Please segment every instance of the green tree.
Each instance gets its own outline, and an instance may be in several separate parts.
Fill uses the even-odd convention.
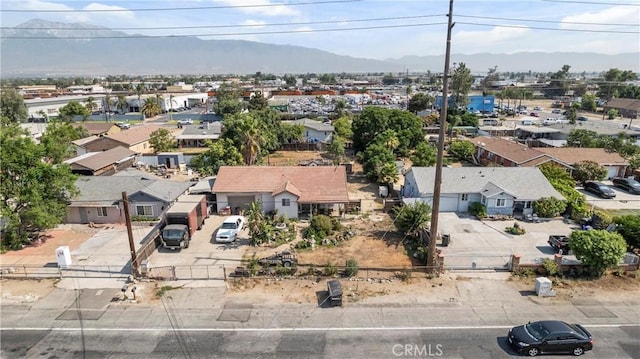
[[[261,92],[257,91],[253,96],[252,95],[249,101],[248,106],[249,111],[261,110],[269,108],[269,105],[268,101]]]
[[[142,113],[142,107],[143,105],[141,100],[141,96],[145,91],[145,87],[143,83],[138,83],[135,87],[135,92],[137,96],[137,100],[138,110],[139,111],[141,115],[141,119],[144,120],[144,113]]]
[[[598,84],[599,91],[597,95],[602,98],[609,99],[615,97],[619,97],[619,91],[623,85],[623,83],[627,81],[637,79],[637,74],[629,70],[623,71],[616,68],[610,68],[604,75],[603,81]]]
[[[420,92],[413,95],[409,100],[407,106],[407,110],[412,113],[417,114],[417,113],[426,109],[430,107],[432,100],[431,96],[425,93]]]
[[[353,145],[356,152],[361,152],[371,143],[377,135],[388,130],[394,130],[399,140],[399,144],[395,152],[399,155],[408,155],[413,148],[424,139],[422,119],[408,112],[395,109],[388,109],[379,107],[369,106],[364,109],[360,115],[354,119],[352,123],[353,139]]]
[[[552,197],[543,197],[538,200],[533,202],[533,211],[539,216],[545,218],[551,218],[556,217],[563,213],[566,209],[566,202],[562,200]]]
[[[546,163],[538,167],[550,183],[557,191],[563,195],[567,201],[567,212],[571,218],[577,219],[583,217],[589,212],[586,201],[586,196],[575,189],[576,182],[566,170],[559,166],[552,163]]]
[[[456,108],[461,107],[465,109],[469,101],[468,96],[473,82],[473,77],[470,69],[466,67],[465,63],[460,63],[455,65],[452,74],[450,88],[452,95],[453,107]]]
[[[331,138],[331,140],[326,148],[327,153],[334,161],[334,163],[338,163],[342,161],[345,156],[346,151],[345,150],[345,140],[341,137],[334,134]]]
[[[420,167],[428,167],[436,165],[437,155],[437,151],[435,147],[424,141],[419,143],[410,158],[413,166]]]
[[[28,111],[22,96],[17,91],[10,89],[5,89],[3,88],[0,93],[0,114],[2,117],[3,123],[8,122],[17,123],[26,122],[28,118]]]
[[[607,172],[606,168],[593,161],[588,160],[584,160],[576,163],[572,166],[574,167],[573,176],[576,180],[576,181],[584,183],[584,182],[594,180],[602,180],[606,178]]]
[[[72,121],[75,116],[82,116],[82,121],[84,122],[90,114],[89,110],[78,102],[74,100],[70,100],[66,105],[59,109],[60,119],[66,122]]]
[[[360,161],[363,165],[363,170],[368,179],[380,184],[394,183],[399,177],[398,171],[395,164],[395,157],[392,151],[380,143],[373,143],[366,148],[366,150],[359,154]]]
[[[334,111],[339,118],[343,117],[345,114],[347,106],[347,103],[344,98],[334,98],[333,97],[332,102],[334,106]]]
[[[40,140],[40,144],[43,150],[43,157],[47,163],[58,164],[64,160],[71,157],[74,153],[71,142],[80,138],[87,133],[86,129],[82,126],[75,126],[69,122],[51,121],[47,127]]]
[[[581,107],[580,103],[574,102],[569,108],[566,112],[566,117],[570,124],[575,124],[578,116],[578,111]]]
[[[150,118],[155,116],[161,112],[161,108],[156,98],[151,97],[147,97],[144,101],[141,109],[140,110],[145,118]]]
[[[569,74],[570,66],[568,65],[563,65],[563,67],[557,72],[552,75],[548,85],[542,90],[546,98],[551,98],[559,96],[565,96],[565,95],[569,88],[568,78]]]
[[[91,114],[97,107],[97,104],[95,98],[91,96],[90,96],[86,99],[85,104],[85,106]]]
[[[235,166],[245,164],[241,153],[235,146],[232,140],[228,138],[222,138],[217,141],[209,141],[207,151],[200,154],[193,158],[191,162],[191,167],[195,169],[198,173],[205,176],[210,175],[216,175],[222,166]]]
[[[585,94],[582,96],[581,103],[581,107],[583,110],[590,111],[594,111],[595,113],[596,107],[596,96],[592,94]]]
[[[598,135],[595,131],[580,129],[574,129],[569,132],[566,139],[566,147],[584,147],[589,148],[596,147],[596,139]]]
[[[620,262],[626,251],[626,243],[623,237],[619,233],[613,232],[608,232],[605,230],[595,230],[579,231],[573,231],[569,237],[569,245],[575,254],[577,259],[590,270],[591,274],[597,277],[602,276],[606,270],[616,267]]]
[[[335,120],[333,124],[334,128],[334,133],[339,136],[345,139],[351,139],[353,135],[353,132],[351,126],[351,120],[347,117],[341,117],[336,120]]]
[[[500,74],[497,69],[497,66],[492,67],[494,68],[489,68],[486,76],[482,79],[481,84],[483,91],[484,92],[485,92],[493,87],[493,83],[499,81],[500,81]]]
[[[280,128],[278,135],[278,140],[280,144],[295,143],[299,141],[303,138],[304,132],[304,126],[297,124],[281,123]]]
[[[448,154],[461,161],[464,160],[469,160],[472,158],[474,151],[474,147],[472,143],[468,141],[464,140],[458,140],[460,141],[455,141],[451,143],[448,150]]]
[[[129,109],[129,105],[126,96],[122,95],[118,95],[116,103],[116,108],[122,112],[127,112]]]
[[[224,83],[216,90],[216,101],[213,108],[215,113],[223,116],[234,115],[244,111],[244,104],[240,99],[242,95],[242,90],[238,84]]]
[[[176,141],[174,137],[170,131],[164,128],[159,128],[151,133],[150,136],[149,142],[154,150],[155,153],[163,152],[167,152],[175,147]]]
[[[395,217],[394,222],[395,226],[403,235],[407,235],[416,238],[420,237],[420,232],[428,230],[431,218],[431,206],[427,203],[418,201],[411,204],[404,205],[399,207],[395,207],[394,212]]]
[[[613,220],[616,225],[616,230],[625,240],[627,244],[631,250],[635,249],[640,248],[640,215],[623,215],[625,216],[615,217]]]
[[[630,169],[633,170],[640,169],[640,153],[636,153],[635,155],[631,156],[628,160]]]
[[[3,233],[2,246],[14,249],[18,249],[39,237],[39,232],[51,228],[60,223],[67,213],[67,204],[71,196],[77,194],[77,189],[74,184],[75,177],[71,173],[69,165],[65,164],[50,164],[42,161],[44,153],[43,147],[35,143],[17,124],[3,126],[0,132],[0,163],[0,192],[2,203],[0,212],[6,224]]]

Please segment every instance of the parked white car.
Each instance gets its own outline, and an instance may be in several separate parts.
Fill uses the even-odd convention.
[[[176,122],[180,125],[192,125],[193,123],[194,122],[190,119],[181,119]]]
[[[245,218],[243,216],[235,215],[226,218],[216,233],[215,241],[219,243],[228,243],[236,241],[238,233],[241,231],[244,226],[245,222]]]

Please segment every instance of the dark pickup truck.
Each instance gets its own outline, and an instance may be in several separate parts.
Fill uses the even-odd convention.
[[[569,245],[569,237],[565,235],[550,235],[548,241],[549,245],[552,247],[559,253],[566,255],[568,254],[570,250]]]

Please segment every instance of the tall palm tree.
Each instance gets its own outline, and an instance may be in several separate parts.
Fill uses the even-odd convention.
[[[141,119],[144,120],[144,114],[142,113],[142,109],[141,96],[144,92],[145,88],[143,83],[138,83],[135,88],[135,92],[137,96],[138,110],[140,111],[141,115]]]
[[[156,115],[161,112],[161,109],[158,103],[155,98],[149,97],[145,99],[143,104],[140,110],[143,116],[143,118],[146,117],[152,117]]]
[[[116,104],[116,108],[126,113],[129,108],[129,105],[127,100],[125,96],[123,95],[118,95]]]
[[[93,112],[97,106],[96,102],[94,97],[90,96],[86,99],[85,103],[85,107],[90,111],[88,112]]]
[[[253,116],[245,116],[241,122],[239,128],[241,143],[241,147],[240,149],[246,165],[253,165],[257,163],[258,155],[261,150],[261,144],[262,140],[260,128],[258,121]]]

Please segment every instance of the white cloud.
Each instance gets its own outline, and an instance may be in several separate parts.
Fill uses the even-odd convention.
[[[93,17],[98,17],[102,18],[106,17],[110,17],[130,20],[135,18],[134,13],[120,6],[108,5],[103,4],[99,3],[91,3],[82,9],[88,11],[93,10],[102,11],[100,12],[88,13]],[[118,11],[104,11],[106,10],[120,10]]]
[[[488,31],[461,31],[452,35],[452,40],[458,50],[455,52],[470,53],[486,52],[482,49],[489,49],[496,46],[500,46],[509,43],[513,44],[516,41],[525,37],[531,33],[530,28],[516,27],[496,27]]]
[[[268,0],[213,0],[216,2],[235,7],[238,10],[245,13],[256,14],[267,16],[296,16],[300,15],[299,11],[289,6]],[[256,5],[264,5],[259,7]],[[245,7],[247,6],[255,6],[253,7]]]
[[[635,24],[634,30],[637,31],[637,26],[640,25],[640,7],[622,6],[615,6],[596,12],[588,12],[564,17],[559,27],[565,29],[601,30],[615,30],[617,26],[610,26],[608,25],[629,24]],[[601,24],[607,24],[608,26],[589,25],[579,24],[570,24],[570,22],[575,22]]]
[[[264,28],[266,24],[266,22],[265,21],[251,20],[246,20],[242,22],[241,21],[241,25],[249,26],[254,29],[257,28]]]

